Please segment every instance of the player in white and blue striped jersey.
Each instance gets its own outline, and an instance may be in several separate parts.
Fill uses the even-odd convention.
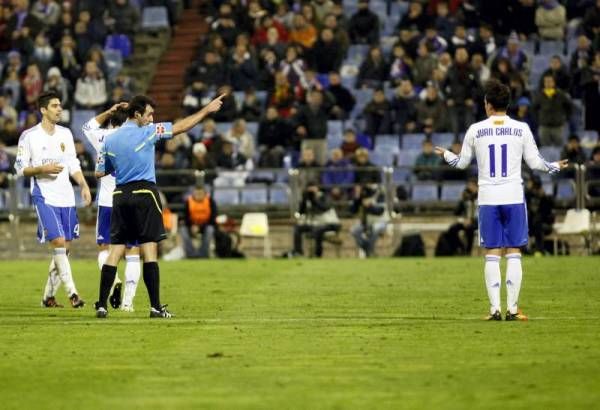
[[[520,248],[528,243],[528,227],[523,185],[521,174],[522,160],[532,169],[552,173],[557,172],[568,166],[567,160],[548,162],[540,155],[529,126],[525,123],[514,120],[506,115],[510,99],[510,89],[497,81],[493,80],[487,83],[485,89],[485,108],[488,118],[470,126],[465,136],[461,152],[458,156],[443,148],[436,146],[436,151],[451,166],[463,169],[468,167],[475,155],[478,169],[479,198],[478,196],[480,244],[486,249],[485,262],[485,280],[490,302],[489,320],[501,320],[500,293],[501,281],[500,260],[503,253],[507,260],[506,280],[507,302],[506,320],[528,320],[518,309],[518,300],[522,279],[522,272]]]
[[[97,198],[98,208],[96,226],[96,240],[99,249],[98,258],[98,265],[100,270],[109,255],[111,214],[112,212],[113,194],[116,184],[116,179],[114,175],[110,174],[99,179],[99,186]],[[128,119],[127,108],[128,104],[124,102],[113,106],[108,110],[101,113],[87,121],[82,127],[82,131],[98,156],[106,138],[117,130]],[[141,273],[139,247],[130,244],[127,248],[125,256],[125,291],[122,299],[121,295],[122,283],[117,273],[109,301],[114,309],[120,308],[125,311],[133,312],[133,301]]]

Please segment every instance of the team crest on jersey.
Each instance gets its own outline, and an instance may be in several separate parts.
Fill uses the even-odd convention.
[[[60,146],[62,152],[66,151],[65,150],[65,144],[63,143],[61,143]]]

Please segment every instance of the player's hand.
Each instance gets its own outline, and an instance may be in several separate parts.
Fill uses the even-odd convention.
[[[83,202],[86,207],[91,205],[92,200],[91,193],[89,188],[86,184],[85,186],[81,188],[81,195]]]
[[[212,100],[205,108],[208,114],[209,113],[219,111],[222,106],[223,102],[222,103],[223,98],[228,95],[225,92],[218,97]]]
[[[117,109],[122,108],[126,109],[128,107],[128,103],[126,102],[122,102],[120,103],[114,104],[109,110],[111,113],[116,111]]]
[[[47,175],[59,174],[64,168],[64,166],[63,166],[58,163],[52,163],[48,164],[42,165],[40,170],[42,174],[49,174]]]
[[[568,167],[568,159],[562,159],[564,160],[560,160],[557,162],[560,169],[561,170],[562,170]]]
[[[442,157],[443,159],[445,152],[448,150],[442,147],[436,146],[434,149],[435,154],[436,154]]]

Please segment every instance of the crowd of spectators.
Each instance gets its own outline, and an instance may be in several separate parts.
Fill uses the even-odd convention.
[[[373,149],[379,135],[423,133],[428,137],[421,154],[415,160],[415,177],[421,180],[448,174],[451,179],[466,179],[468,174],[432,173],[431,168],[440,164],[431,151],[430,136],[435,133],[452,133],[458,142],[470,123],[484,117],[482,84],[493,77],[511,87],[512,99],[509,114],[529,124],[540,146],[564,147],[568,136],[585,130],[600,131],[600,117],[590,114],[600,101],[600,1],[512,0],[501,2],[466,0],[413,1],[385,4],[391,11],[387,17],[378,12],[382,2],[363,0],[342,3],[330,0],[273,3],[253,0],[246,3],[231,1],[213,2],[206,19],[211,28],[187,72],[184,106],[190,112],[215,93],[229,90],[239,94],[238,101],[231,95],[228,107],[216,121],[238,124],[241,119],[258,125],[254,136],[256,146],[252,155],[241,140],[215,132],[213,124],[205,124],[209,131],[193,137],[194,150],[204,152],[200,167],[211,166],[242,169],[254,167],[283,167],[286,155],[302,168],[305,151],[312,151],[315,166],[342,168],[355,164],[371,151],[357,155],[359,148]],[[331,132],[327,124],[333,120],[342,120],[348,129],[339,147],[328,147],[326,139]],[[334,178],[325,171],[320,179],[326,183],[353,182],[353,173],[342,172]],[[219,162],[223,149],[232,151],[242,160]],[[583,109],[587,112],[584,124],[575,124],[574,115]],[[402,15],[390,31],[388,19],[394,20],[394,13]],[[544,47],[549,41],[554,48],[550,55]],[[352,55],[358,46],[363,55]],[[363,95],[369,96],[363,105],[360,100]],[[219,141],[231,141],[231,147]],[[452,144],[456,152],[461,145]]]
[[[423,153],[414,159],[416,179],[427,179],[447,173],[432,173],[430,167],[440,165],[430,152],[430,135],[437,133],[452,133],[458,142],[469,124],[482,117],[482,83],[493,77],[510,86],[512,93],[511,115],[530,124],[541,146],[563,147],[567,135],[586,130],[600,131],[600,116],[590,114],[600,101],[600,0],[565,1],[549,0],[510,0],[506,1],[450,0],[385,2],[381,0],[280,2],[231,0],[204,3],[209,32],[199,45],[196,58],[186,71],[183,112],[193,112],[215,93],[227,93],[222,109],[197,132],[160,146],[156,161],[159,168],[209,170],[208,183],[215,179],[217,169],[246,170],[262,167],[302,166],[303,157],[314,156],[313,166],[352,169],[334,177],[325,171],[316,178],[325,183],[360,183],[379,135],[426,134]],[[170,1],[94,0],[65,1],[47,0],[5,0],[0,2],[0,140],[3,145],[14,146],[21,131],[35,124],[34,102],[41,91],[53,89],[62,94],[66,124],[73,109],[102,109],[133,94],[131,79],[121,75],[109,76],[102,52],[110,34],[134,35],[140,25],[139,4],[171,6]],[[331,120],[344,121],[339,145],[333,148],[327,141]],[[588,114],[583,125],[575,124],[573,120],[577,100]],[[550,55],[543,47],[549,41],[559,42]],[[588,153],[578,160],[593,160]],[[219,123],[231,124],[226,130]]]

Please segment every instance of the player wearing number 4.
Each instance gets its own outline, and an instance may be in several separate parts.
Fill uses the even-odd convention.
[[[62,108],[59,96],[50,92],[39,95],[38,104],[43,118],[39,124],[23,132],[19,140],[17,158],[15,164],[17,175],[31,178],[31,196],[38,218],[38,238],[41,243],[48,241],[53,249],[53,255],[42,302],[42,306],[50,308],[62,306],[55,300],[55,295],[62,281],[72,306],[78,308],[83,306],[84,302],[79,296],[73,280],[68,256],[69,242],[79,237],[79,225],[75,204],[75,195],[69,178],[70,176],[80,185],[82,198],[87,207],[91,201],[91,194],[83,175],[76,155],[72,133],[68,128],[57,125],[61,117]]]
[[[486,249],[484,274],[490,305],[490,312],[486,320],[501,320],[500,292],[501,284],[500,259],[503,253],[507,260],[506,281],[507,305],[506,320],[528,320],[518,309],[518,301],[522,278],[522,272],[520,248],[528,243],[528,227],[521,170],[522,158],[532,170],[555,173],[568,166],[567,160],[549,163],[539,153],[529,126],[525,123],[513,120],[506,115],[510,99],[510,88],[494,80],[488,82],[485,87],[485,108],[488,118],[469,127],[465,136],[461,152],[458,156],[443,148],[436,146],[436,153],[442,156],[449,165],[462,169],[467,168],[475,154],[478,169],[479,203],[479,227],[481,246]]]

